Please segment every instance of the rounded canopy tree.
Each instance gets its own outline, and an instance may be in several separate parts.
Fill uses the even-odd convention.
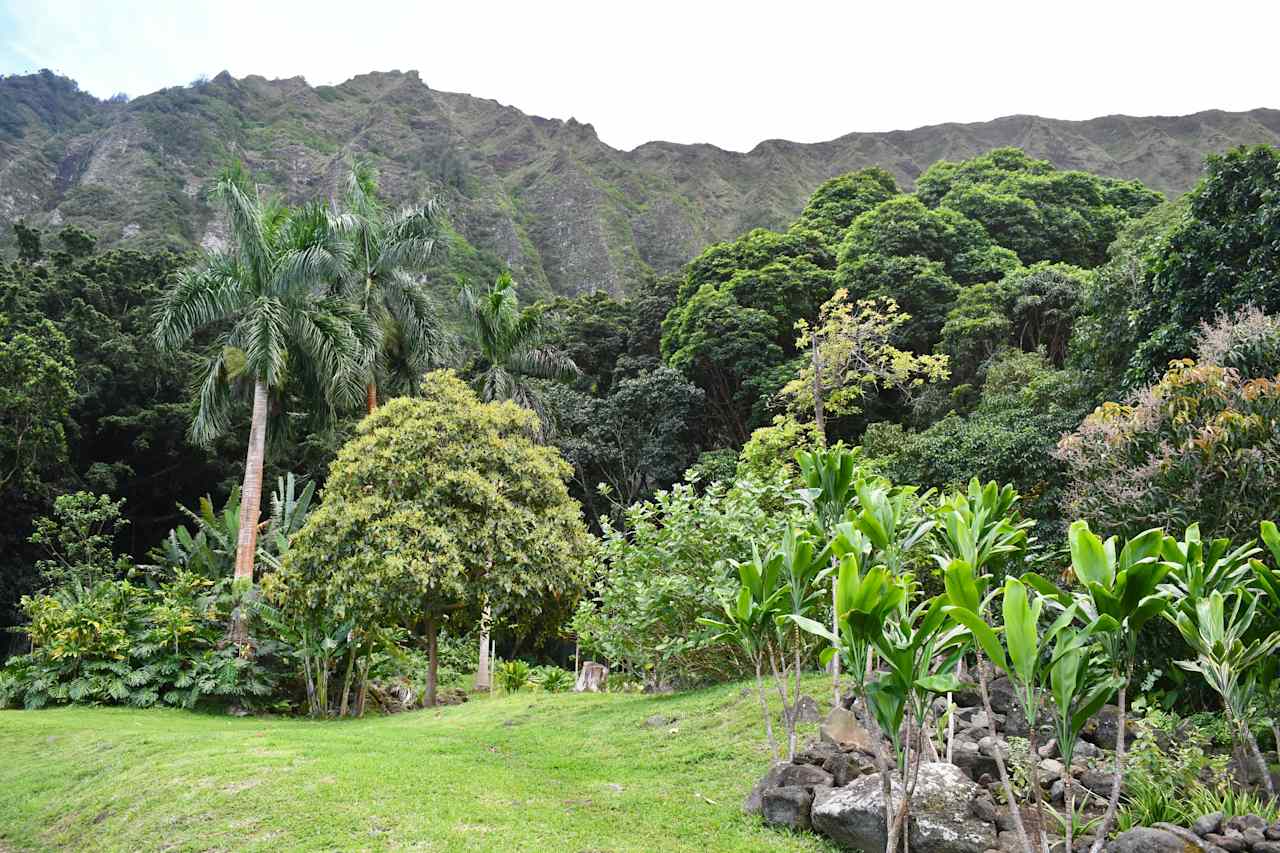
[[[322,503],[297,535],[272,588],[272,595],[287,608],[300,612],[402,625],[424,637],[430,658],[427,704],[435,704],[437,637],[442,626],[464,629],[477,621],[486,599],[495,607],[494,617],[513,625],[545,627],[570,615],[584,584],[583,565],[591,545],[577,504],[566,491],[571,469],[554,448],[537,444],[533,437],[537,416],[511,402],[483,403],[452,371],[436,371],[425,376],[421,398],[395,398],[364,419],[331,467]]]

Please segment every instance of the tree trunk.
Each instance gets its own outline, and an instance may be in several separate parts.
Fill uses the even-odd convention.
[[[1120,795],[1124,770],[1126,721],[1126,694],[1128,685],[1132,675],[1133,665],[1131,656],[1124,680],[1120,686],[1118,696],[1118,727],[1112,787],[1106,812],[1096,838],[1089,853],[1101,853],[1114,821]]]
[[[376,382],[372,380],[367,383],[366,390],[366,400],[367,414],[372,414],[378,407],[378,395]]]
[[[438,626],[434,617],[429,617],[427,621],[428,663],[427,685],[425,700],[426,707],[435,707],[437,702],[438,650]]]
[[[1252,760],[1254,760],[1261,774],[1264,788],[1268,795],[1274,796],[1275,789],[1271,774],[1270,769],[1261,751],[1256,739],[1246,720],[1242,720],[1240,725],[1246,742],[1246,747],[1250,754]]]
[[[813,337],[812,354],[812,364],[814,376],[813,386],[815,421],[815,426],[821,443],[825,446],[825,422],[823,400],[824,391],[822,382],[821,365],[816,332]]]
[[[770,746],[771,758],[775,762],[779,760],[779,754],[777,742],[774,733],[763,680],[761,655],[757,653],[755,661],[756,685],[768,741]]]
[[[474,686],[475,691],[487,691],[491,688],[490,654],[490,623],[491,611],[487,601],[482,612],[480,630],[478,663]]]
[[[261,503],[267,422],[268,390],[265,381],[260,378],[255,382],[251,424],[241,496],[241,503],[234,578],[253,580]],[[242,644],[248,642],[247,621],[241,607],[236,607],[231,626],[231,636],[233,643]]]
[[[1025,853],[1033,853],[1034,849],[1022,820],[1020,807],[1016,800],[1001,751],[998,747],[999,737],[995,728],[994,715],[990,702],[988,687],[988,664],[979,652],[977,663],[979,690],[988,724],[988,733],[997,744],[993,756],[1019,840]]]
[[[839,628],[838,599],[838,561],[833,556],[832,561],[832,634],[840,637]],[[841,707],[842,699],[840,687],[841,665],[840,653],[836,652],[831,659],[831,669],[833,685],[833,708]]]

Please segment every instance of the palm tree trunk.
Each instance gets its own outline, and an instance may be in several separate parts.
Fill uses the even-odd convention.
[[[371,380],[366,387],[366,398],[367,414],[372,414],[378,407],[378,401],[377,386],[375,381]]]
[[[246,579],[252,583],[254,571],[261,504],[267,423],[268,391],[265,381],[260,378],[255,382],[251,424],[241,496],[241,505],[234,576],[236,580]],[[237,608],[231,626],[232,641],[241,644],[248,641],[247,622],[241,609]]]

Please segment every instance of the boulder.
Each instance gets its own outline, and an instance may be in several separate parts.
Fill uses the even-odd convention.
[[[787,762],[775,762],[766,773],[756,784],[748,794],[744,801],[743,808],[744,813],[751,814],[761,814],[763,807],[763,795],[766,790],[782,786],[780,779],[783,769],[792,766]]]
[[[810,813],[814,795],[810,789],[800,786],[782,786],[764,790],[762,798],[762,815],[764,822],[770,825],[787,827],[794,830],[808,830],[811,825]]]
[[[826,741],[811,741],[805,749],[797,753],[794,759],[794,763],[801,763],[821,766],[834,756],[843,754],[837,745]]]
[[[976,781],[984,775],[996,777],[998,770],[994,757],[983,753],[975,742],[966,740],[962,741],[958,740],[953,746],[952,761],[958,767],[970,778]]]
[[[1096,746],[1108,749],[1114,749],[1119,728],[1119,708],[1114,705],[1105,705],[1093,718],[1082,733],[1083,739],[1091,742]],[[1126,727],[1125,739],[1126,747],[1130,745],[1136,736],[1131,720]]]
[[[1189,848],[1186,840],[1166,830],[1149,827],[1140,827],[1123,832],[1106,846],[1107,853],[1188,853],[1197,849],[1193,846]]]
[[[1202,837],[1212,833],[1217,833],[1221,828],[1224,817],[1224,812],[1218,811],[1200,817],[1193,822],[1192,829],[1196,834]]]
[[[989,684],[988,692],[991,708],[994,713],[1007,716],[1018,711],[1015,688],[1007,677],[1002,676],[995,679]]]
[[[783,765],[777,774],[776,786],[798,786],[811,788],[815,786],[831,786],[833,782],[833,776],[821,768],[810,764],[788,764]]]
[[[819,728],[819,735],[821,740],[835,745],[846,752],[856,750],[874,755],[878,745],[877,741],[857,719],[852,712],[843,708],[833,708]]]
[[[1209,849],[1208,843],[1204,841],[1194,832],[1183,827],[1163,822],[1154,823],[1152,828],[1165,831],[1182,839],[1188,851],[1204,851]]]
[[[854,779],[866,773],[876,772],[874,766],[870,763],[859,759],[848,753],[838,752],[823,763],[822,768],[832,776],[834,786],[842,787],[848,784]]]
[[[973,800],[981,793],[980,788],[953,765],[939,762],[922,764],[912,802],[909,836],[910,849],[918,853],[981,853],[995,846],[997,840],[994,825],[974,815]],[[853,850],[865,853],[880,853],[886,846],[885,810],[881,778],[877,774],[860,777],[842,789],[817,789],[812,810],[812,824],[816,830]],[[895,797],[902,797],[902,786],[895,780],[893,788]]]
[[[818,705],[815,699],[809,696],[801,696],[795,708],[796,720],[799,723],[816,723],[821,720],[821,716]]]

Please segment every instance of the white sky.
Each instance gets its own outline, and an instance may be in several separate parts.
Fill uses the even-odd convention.
[[[304,77],[313,85],[337,83],[368,70],[417,69],[430,87],[493,98],[532,114],[590,122],[605,142],[626,150],[651,139],[702,142],[742,151],[769,137],[818,142],[852,131],[883,131],[946,122],[979,121],[1021,112],[1075,120],[1113,113],[1172,115],[1213,108],[1237,110],[1280,105],[1280,2],[1274,0],[1055,2],[812,2],[781,0],[770,2],[485,2],[478,0],[407,2],[194,2],[190,0],[0,0],[0,73],[25,73],[49,66],[102,98],[122,90],[133,97],[227,69],[235,76]]]

